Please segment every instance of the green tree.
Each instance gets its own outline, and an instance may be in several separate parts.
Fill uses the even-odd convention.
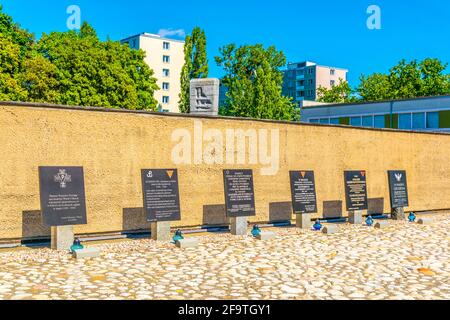
[[[27,91],[27,101],[34,102],[57,103],[59,102],[59,84],[57,78],[57,68],[48,60],[42,56],[34,52],[32,56],[24,61],[24,69],[20,76],[20,80],[24,89]]]
[[[222,80],[223,84],[227,89],[225,107],[221,109],[221,113],[241,117],[248,117],[262,119],[291,120],[299,120],[299,113],[291,99],[282,95],[282,84],[283,78],[280,68],[284,66],[286,62],[285,55],[273,46],[266,49],[261,44],[249,45],[238,47],[234,44],[230,44],[220,49],[221,56],[215,57],[216,63],[224,69],[226,73]]]
[[[319,87],[317,91],[318,99],[319,102],[332,103],[343,103],[355,101],[357,99],[352,95],[353,91],[351,87],[348,82],[340,78],[339,83],[335,85],[328,89],[322,86]]]
[[[449,94],[450,92],[450,74],[443,74],[449,63],[443,63],[438,59],[434,58],[428,58],[418,63],[418,67],[421,76],[419,96],[433,96]]]
[[[340,84],[328,90],[324,88],[319,88],[319,101],[326,102],[334,102],[373,101],[401,99],[429,96],[437,96],[450,94],[450,75],[444,73],[448,66],[438,59],[428,58],[421,61],[413,60],[409,62],[402,60],[396,65],[390,69],[388,74],[380,73],[375,73],[369,76],[361,75],[359,84],[354,91],[351,88],[346,82],[340,82]]]
[[[19,24],[15,23],[12,18],[12,17],[6,14],[2,11],[3,9],[2,5],[0,5],[0,34],[4,37],[8,39],[13,43],[19,46],[20,50],[20,58],[23,59],[31,49],[34,42],[34,35],[30,33],[26,30],[22,29]]]
[[[23,65],[26,57],[30,52],[34,39],[33,35],[22,29],[18,24],[14,23],[13,19],[2,11],[2,7],[0,4],[0,100],[26,101],[27,97],[27,91],[22,87],[20,75],[23,69]]]
[[[33,35],[16,24],[11,17],[2,12],[0,7],[0,100],[33,101],[87,106],[86,105],[118,108],[156,110],[157,103],[153,96],[154,91],[159,89],[153,76],[153,72],[144,61],[145,53],[140,50],[132,50],[128,46],[108,40],[104,42],[99,40],[94,29],[89,24],[84,23],[80,31],[58,32],[43,35],[41,39],[36,43]]]
[[[179,105],[180,111],[183,113],[190,113],[190,80],[198,78],[206,78],[208,75],[208,64],[206,48],[206,36],[204,31],[198,27],[194,27],[192,34],[186,36],[184,49],[185,61],[181,74],[181,91],[179,97],[180,98]]]
[[[399,99],[429,96],[445,95],[450,93],[450,75],[443,73],[448,65],[443,63],[438,59],[428,58],[420,62],[413,60],[409,62],[402,60],[396,65],[390,69],[388,74],[376,73],[366,77],[363,74],[360,78],[360,83],[356,91],[363,101],[372,101],[390,99]]]
[[[369,101],[386,100],[391,98],[389,76],[385,74],[379,73],[375,73],[367,77],[363,75],[360,76],[360,83],[356,90],[362,101]]]
[[[9,100],[16,101],[26,101],[27,97],[27,92],[21,85],[19,74],[22,68],[22,61],[20,54],[21,49],[19,45],[13,43],[11,39],[6,38],[3,34],[0,33],[0,100],[5,101]]]
[[[44,34],[37,45],[37,52],[47,59],[56,69],[48,68],[48,74],[55,74],[58,82],[58,92],[56,99],[58,103],[65,104],[87,106],[96,106],[118,108],[156,110],[157,103],[153,96],[154,91],[158,89],[152,70],[144,63],[145,53],[140,50],[132,50],[126,45],[111,41],[101,42],[98,38],[93,28],[85,22],[79,31],[55,32]],[[45,95],[41,94],[40,99],[45,99]]]

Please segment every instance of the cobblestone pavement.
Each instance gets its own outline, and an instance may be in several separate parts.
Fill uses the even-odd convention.
[[[326,235],[319,232],[299,230],[295,228],[272,228],[277,235],[275,240],[259,241],[249,236],[235,237],[225,233],[217,234],[197,235],[200,241],[199,247],[190,249],[178,249],[172,244],[159,244],[149,240],[131,240],[98,244],[87,243],[88,246],[96,246],[102,249],[101,257],[83,260],[74,260],[68,254],[47,249],[14,250],[0,253],[0,299],[450,299],[450,215],[441,214],[432,216],[432,225],[411,224],[406,222],[389,221],[390,226],[383,230],[341,223],[338,234]]]

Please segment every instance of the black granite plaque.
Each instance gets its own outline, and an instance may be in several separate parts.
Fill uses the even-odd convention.
[[[223,170],[224,179],[224,183],[226,211],[228,217],[256,216],[254,194],[253,177],[252,170]]]
[[[345,171],[344,174],[345,183],[346,205],[348,211],[365,210],[368,208],[367,192],[366,183],[366,171]]]
[[[177,169],[143,169],[141,172],[143,192],[144,209],[147,215],[147,220],[152,222],[161,221],[176,221],[181,220],[180,203]]]
[[[39,167],[40,200],[43,222],[46,226],[61,226],[87,224],[85,197],[84,176],[83,167]]]
[[[406,171],[397,170],[395,171],[388,171],[388,175],[390,192],[390,200],[392,208],[398,208],[405,207],[409,206],[408,195],[407,182],[406,175]]]
[[[292,206],[294,214],[311,213],[317,213],[317,206],[314,173],[313,171],[290,171],[291,196],[292,198]]]

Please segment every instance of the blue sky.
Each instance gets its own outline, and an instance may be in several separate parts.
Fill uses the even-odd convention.
[[[185,1],[175,0],[168,1],[140,0],[119,1],[115,0],[47,0],[43,1],[27,0],[0,0],[5,12],[13,16],[15,20],[38,37],[44,32],[67,30],[66,23],[68,16],[66,10],[69,5],[78,5],[81,9],[82,20],[93,25],[102,39],[110,38],[116,40],[142,32],[158,33],[162,29],[183,30],[188,33],[197,25],[205,29],[207,35],[210,66],[210,76],[220,77],[223,73],[213,60],[219,47],[229,43],[244,44],[262,43],[267,46],[274,45],[285,53],[289,62],[307,60],[314,61],[320,64],[348,68],[350,85],[357,85],[360,73],[384,72],[401,59],[422,59],[426,57],[436,57],[450,63],[450,1],[446,0],[320,0],[271,1],[241,0],[214,1],[208,0]],[[369,30],[366,26],[368,5],[378,5],[381,9],[381,30]]]

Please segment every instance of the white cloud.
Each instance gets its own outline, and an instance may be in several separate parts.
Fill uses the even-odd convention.
[[[170,28],[166,29],[161,29],[158,31],[158,35],[162,37],[171,36],[185,37],[186,34],[184,29],[177,29]]]

